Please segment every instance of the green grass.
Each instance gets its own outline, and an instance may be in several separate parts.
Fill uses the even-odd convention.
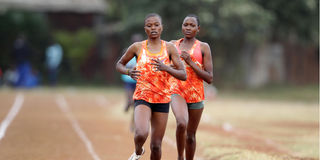
[[[309,102],[314,103],[319,102],[319,86],[317,85],[295,86],[291,85],[272,85],[257,89],[240,89],[242,90],[222,89],[218,92],[222,95],[234,97],[249,98],[261,99],[274,100],[294,101]]]
[[[270,155],[260,152],[258,152],[250,150],[236,148],[230,147],[214,147],[216,148],[207,149],[204,154],[208,156],[206,157],[209,159],[229,160],[285,160],[286,158],[282,156]]]
[[[202,121],[200,125],[212,126],[216,130],[198,130],[198,143],[203,152],[204,157],[208,159],[231,160],[288,160],[307,159],[314,160],[319,158],[319,108],[317,87],[307,86],[303,87],[271,87],[258,90],[232,91],[230,90],[220,91],[217,98],[211,101],[206,101],[205,106],[204,114],[211,118],[210,121]],[[252,146],[265,147],[272,147],[277,146],[282,149],[289,150],[292,155],[300,158],[294,158],[282,153],[276,154],[254,149]],[[222,127],[225,123],[231,124],[235,131],[231,132],[221,133]],[[250,142],[247,138],[251,135],[258,139],[251,139]],[[273,142],[269,144],[264,141]]]

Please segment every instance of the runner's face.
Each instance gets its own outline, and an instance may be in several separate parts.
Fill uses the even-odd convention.
[[[191,38],[195,37],[197,33],[199,30],[199,28],[196,18],[192,17],[186,17],[183,22],[182,27],[182,31],[185,37],[187,38]]]
[[[152,16],[154,17],[150,17],[145,20],[145,27],[144,25],[145,31],[146,33],[149,38],[156,38],[160,37],[160,36],[162,32],[162,26],[160,18],[156,16]]]

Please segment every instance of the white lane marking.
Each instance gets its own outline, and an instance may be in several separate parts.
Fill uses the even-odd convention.
[[[227,132],[237,136],[240,138],[245,137],[250,137],[255,140],[258,141],[262,141],[258,143],[264,143],[266,147],[267,146],[268,146],[278,151],[284,152],[292,156],[297,156],[296,154],[285,148],[280,144],[278,144],[272,140],[271,139],[262,137],[255,133],[251,132],[248,130],[238,128],[234,127],[231,123],[227,122],[223,122],[221,125],[221,129],[225,132]],[[210,115],[206,114],[204,114],[206,118],[204,118],[208,120],[207,122],[205,119],[204,123],[214,126],[209,122],[212,122]]]
[[[107,106],[109,103],[107,99],[103,96],[101,95],[97,95],[96,97],[96,101],[99,106],[103,108],[107,108]]]
[[[24,101],[24,97],[23,94],[19,93],[16,97],[15,101],[11,109],[6,117],[1,124],[0,129],[0,142],[1,140],[5,136],[6,130],[10,124],[11,122],[15,117],[18,113],[20,109],[21,108]]]
[[[208,114],[204,113],[203,112],[201,119],[201,121],[205,122],[203,123],[208,123],[212,122],[212,120],[210,116]]]
[[[94,160],[100,160],[100,158],[95,152],[91,142],[87,137],[86,135],[79,125],[77,121],[70,110],[68,105],[65,99],[62,95],[58,95],[56,99],[56,101],[59,107],[65,114],[69,120],[72,125],[73,128],[84,143],[86,146],[88,151],[91,155]]]

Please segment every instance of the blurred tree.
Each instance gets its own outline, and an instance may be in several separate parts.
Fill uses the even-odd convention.
[[[117,58],[123,53],[122,49],[128,47],[131,35],[138,33],[144,34],[143,24],[145,15],[152,12],[160,14],[163,18],[164,30],[162,38],[168,41],[182,37],[181,30],[181,24],[185,16],[191,13],[197,14],[201,22],[201,30],[198,36],[199,39],[209,43],[213,52],[215,83],[224,83],[239,84],[243,83],[244,68],[242,59],[246,56],[254,57],[253,52],[262,45],[274,42],[274,41],[283,42],[293,41],[297,44],[302,45],[312,45],[318,48],[319,24],[319,0],[293,0],[289,2],[285,0],[179,0],[172,1],[168,0],[157,1],[141,0],[137,1],[125,0],[108,0],[108,9],[104,19],[106,24],[101,27],[103,31],[99,38],[99,42],[103,49],[103,53],[99,55],[103,62],[110,65],[102,68],[112,68]],[[36,14],[28,12],[14,11],[0,13],[0,46],[1,50],[0,59],[0,67],[5,68],[10,64],[10,53],[11,47],[16,36],[21,32],[25,32],[36,52],[33,60],[37,66],[42,66],[43,58],[42,54],[46,46],[46,40],[49,33],[47,18],[42,14]],[[88,49],[86,45],[95,43],[90,32],[76,35],[65,33],[57,33],[56,35],[66,50],[66,54],[75,68],[79,66],[85,56],[84,52]]]
[[[279,39],[286,40],[292,36],[299,37],[298,40],[300,42],[311,42],[317,44],[318,40],[318,35],[319,17],[318,13],[319,13],[319,0],[293,0],[289,2],[285,0],[276,0],[272,1],[256,0],[257,3],[274,15],[275,19],[272,24],[272,33],[274,37]]]
[[[43,62],[44,58],[43,52],[45,49],[47,41],[46,40],[49,34],[48,29],[48,25],[46,20],[45,15],[41,14],[28,12],[18,11],[8,11],[0,14],[0,46],[1,50],[0,59],[0,66],[4,69],[8,68],[12,63],[11,55],[13,43],[15,39],[18,35],[23,33],[31,44],[33,52],[33,56],[31,60],[34,67],[40,70],[42,69]]]
[[[261,45],[276,40],[287,41],[294,36],[298,42],[302,42],[318,44],[318,20],[319,2],[316,0],[293,0],[289,2],[285,0],[274,0],[270,1],[258,0],[184,0],[168,1],[170,0],[156,1],[151,1],[143,0],[139,1],[121,0],[109,0],[109,13],[106,17],[109,24],[114,24],[114,33],[120,37],[123,47],[127,47],[129,43],[128,37],[134,33],[144,33],[143,26],[144,16],[151,12],[159,13],[163,19],[164,28],[163,39],[170,40],[182,37],[181,30],[181,24],[185,16],[191,13],[197,14],[201,22],[201,30],[198,38],[209,43],[213,49],[214,55],[215,82],[228,83],[243,83],[244,78],[243,63],[241,60],[245,52],[254,50]]]
[[[78,74],[81,66],[84,62],[85,58],[86,58],[90,48],[96,43],[96,39],[95,35],[93,31],[89,29],[81,29],[75,32],[61,31],[57,31],[54,33],[54,37],[62,46],[64,50],[65,56],[70,62],[71,67],[70,65],[71,72],[67,74],[70,74],[74,76]]]
[[[238,65],[240,65],[239,58],[241,54],[239,50],[244,44],[247,41],[258,43],[267,35],[268,29],[273,19],[273,15],[264,9],[252,0],[227,1],[223,0],[203,0],[199,1],[195,0],[179,1],[135,1],[123,0],[121,1],[112,1],[110,7],[110,12],[117,12],[108,14],[109,23],[113,23],[113,21],[117,21],[119,27],[116,27],[120,37],[130,37],[130,35],[137,32],[139,33],[143,33],[143,24],[144,16],[151,12],[159,13],[163,19],[164,28],[163,39],[170,40],[182,37],[181,30],[181,25],[184,17],[191,13],[197,14],[201,21],[201,31],[198,38],[207,42],[212,46],[214,53],[215,73],[218,74],[220,73],[219,77],[224,77],[224,79],[232,79],[236,75],[241,76]],[[122,12],[117,8],[121,5]],[[129,44],[126,42],[125,46]]]

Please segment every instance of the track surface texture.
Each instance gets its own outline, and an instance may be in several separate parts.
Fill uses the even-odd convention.
[[[125,95],[124,90],[114,88],[102,90],[69,88],[45,89],[23,90],[0,89],[0,160],[127,160],[134,150],[133,139],[133,134],[130,130],[129,122],[132,115],[132,109],[124,113]],[[298,102],[235,98],[220,95],[213,99],[205,101],[205,109],[197,133],[197,143],[196,160],[319,160],[319,103]],[[162,160],[173,160],[177,159],[175,139],[175,120],[170,110],[168,124],[162,147]],[[149,137],[145,145],[146,152],[141,160],[150,160]]]

